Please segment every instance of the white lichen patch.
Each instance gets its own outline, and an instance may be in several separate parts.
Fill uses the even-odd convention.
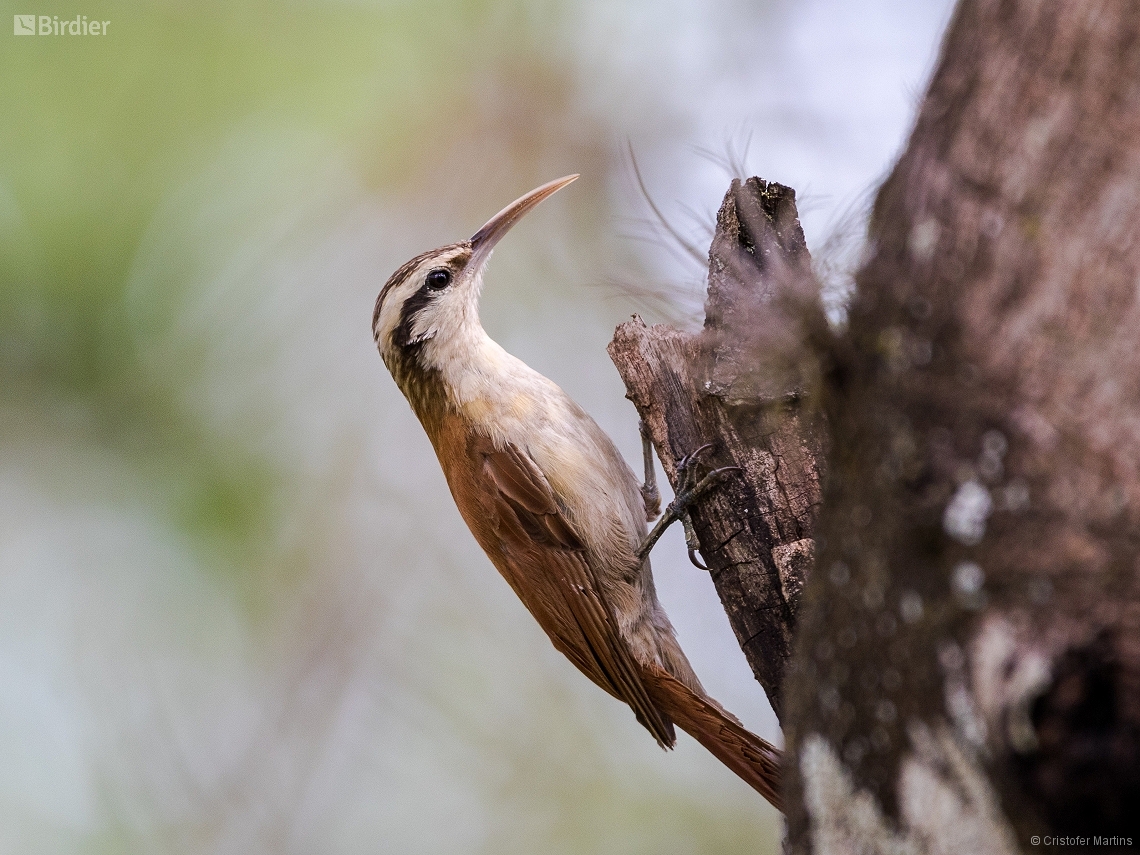
[[[924,264],[931,261],[935,253],[941,233],[941,227],[937,219],[929,218],[920,222],[913,227],[908,238],[908,248],[913,258],[918,262]]]
[[[905,591],[900,598],[899,609],[901,617],[908,624],[914,624],[921,620],[924,614],[924,608],[922,598],[917,592],[911,591]]]
[[[805,801],[810,819],[812,850],[817,855],[846,855],[853,852],[862,855],[909,855],[920,852],[909,839],[894,834],[889,828],[875,799],[867,792],[856,789],[851,776],[825,738],[813,734],[806,739],[801,753],[800,764],[805,790]]]
[[[772,551],[772,555],[780,580],[782,593],[785,601],[790,603],[798,601],[808,572],[813,564],[815,552],[813,538],[804,538],[790,543],[774,547]]]
[[[987,729],[985,722],[979,713],[968,685],[968,676],[965,665],[965,655],[956,643],[949,641],[940,646],[938,659],[944,675],[944,700],[948,714],[960,739],[972,748],[980,752],[986,752]]]
[[[986,596],[982,588],[985,582],[985,574],[981,567],[974,562],[967,561],[956,564],[951,576],[951,586],[957,601],[964,608],[975,610],[979,610],[986,605]]]
[[[900,765],[897,785],[900,814],[898,826],[886,818],[874,797],[858,787],[831,745],[823,737],[813,734],[806,739],[799,759],[811,829],[812,851],[818,855],[957,855],[966,851],[975,855],[1013,855],[1018,851],[1010,827],[1001,812],[997,798],[970,750],[962,748],[949,728],[942,726],[934,733],[926,725],[915,723],[909,729],[912,750]]]
[[[916,851],[927,853],[974,853],[978,855],[1005,855],[1019,852],[1013,832],[1002,812],[998,799],[976,759],[976,755],[962,746],[948,728],[940,727],[933,731],[924,724],[915,723],[908,729],[914,752],[902,764],[899,779],[899,805],[904,824],[918,844]]]
[[[1030,716],[1031,704],[1049,683],[1051,675],[1050,662],[1046,652],[1019,638],[1013,624],[999,613],[987,616],[970,645],[970,670],[974,700],[991,736],[1003,736],[1016,751],[1024,752],[1032,750],[1037,743]]]
[[[943,527],[946,533],[965,545],[974,545],[980,542],[985,533],[987,520],[993,508],[993,500],[988,490],[977,481],[970,479],[960,485],[948,504],[943,515]]]

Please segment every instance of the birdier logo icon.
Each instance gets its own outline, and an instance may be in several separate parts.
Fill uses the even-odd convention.
[[[91,36],[106,36],[110,21],[89,20],[86,15],[76,15],[74,19],[60,19],[58,15],[14,15],[14,35]]]

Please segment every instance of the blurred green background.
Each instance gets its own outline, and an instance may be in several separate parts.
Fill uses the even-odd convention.
[[[636,419],[603,349],[615,325],[635,309],[652,319],[699,324],[701,270],[653,221],[632,177],[631,146],[653,195],[677,230],[703,246],[729,177],[742,170],[797,187],[810,244],[825,255],[828,235],[859,221],[860,201],[903,142],[949,3],[735,2],[437,2],[18,3],[0,15],[0,515],[0,853],[733,853],[778,851],[779,817],[689,739],[666,756],[623,707],[596,690],[554,651],[464,530],[424,436],[374,351],[369,325],[374,297],[393,268],[415,253],[471,234],[488,216],[531,187],[572,171],[584,177],[529,217],[498,250],[488,278],[483,320],[493,337],[576,396],[636,462]],[[675,531],[654,553],[659,589],[705,686],[755,729],[777,740],[777,726],[734,641],[709,581],[688,565]],[[109,20],[106,36],[16,36],[6,29],[13,14]]]

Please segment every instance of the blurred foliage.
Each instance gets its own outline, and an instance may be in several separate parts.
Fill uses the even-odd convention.
[[[173,0],[66,8],[40,1],[5,5],[2,19],[31,12],[111,21],[106,37],[0,37],[0,644],[0,852],[453,852],[459,841],[480,852],[753,852],[774,840],[774,816],[695,746],[664,759],[627,713],[582,680],[544,640],[463,531],[418,428],[383,376],[366,330],[371,298],[404,252],[451,239],[519,192],[573,168],[588,174],[597,201],[616,166],[611,147],[631,112],[585,94],[574,21],[591,4],[568,2],[185,3]],[[608,327],[567,293],[505,288],[490,296],[488,314],[522,349],[579,348],[578,354],[543,354],[585,389],[622,407],[616,377],[597,377]],[[555,285],[584,270],[569,245],[612,259],[606,203],[575,202],[562,231],[578,235],[529,250],[523,225],[496,281],[519,283],[527,266]],[[567,322],[551,336],[518,322],[539,303],[555,305],[536,317]]]
[[[56,397],[84,408],[84,429],[93,441],[113,445],[156,471],[179,524],[200,535],[251,545],[265,536],[275,478],[261,460],[203,424],[179,391],[183,376],[149,372],[139,343],[163,335],[175,321],[187,290],[207,272],[175,256],[160,274],[162,289],[148,288],[145,312],[132,311],[127,288],[139,244],[163,200],[197,178],[241,126],[262,121],[282,133],[293,149],[263,153],[272,168],[262,170],[263,187],[239,187],[242,221],[218,222],[209,237],[216,264],[250,237],[281,201],[273,184],[314,166],[321,146],[351,148],[362,174],[378,189],[406,183],[445,150],[485,66],[502,61],[521,64],[512,44],[533,63],[536,46],[524,44],[526,19],[542,13],[542,4],[481,2],[386,3],[375,5],[241,3],[101,3],[97,17],[112,22],[105,37],[9,38],[0,59],[0,78],[5,80],[0,131],[0,388],[49,406]],[[212,207],[233,204],[219,186]],[[315,133],[318,145],[309,142],[298,129]]]

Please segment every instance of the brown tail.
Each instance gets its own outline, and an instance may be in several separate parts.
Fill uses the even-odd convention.
[[[673,721],[770,802],[773,806],[782,811],[780,767],[782,752],[763,739],[750,732],[714,702],[695,693],[673,677],[655,668],[650,668],[642,672],[653,700]]]

